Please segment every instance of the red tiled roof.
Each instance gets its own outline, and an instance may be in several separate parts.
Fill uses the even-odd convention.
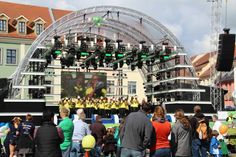
[[[52,9],[52,10],[55,20],[57,20],[63,16],[72,12],[73,11],[66,10]]]
[[[210,69],[207,70],[202,74],[198,77],[202,80],[203,80],[210,77]]]
[[[209,62],[210,53],[207,53],[205,54],[194,63],[194,66],[197,66],[195,67],[200,66]]]
[[[209,62],[210,53],[206,53],[205,55],[197,59],[197,61],[195,61],[193,65],[197,73],[200,73],[205,66],[208,66]],[[210,65],[209,68],[204,71],[199,77],[201,80],[208,79],[210,76]],[[236,57],[236,49],[235,47],[234,54],[235,59]],[[215,52],[211,55],[218,55],[218,52]],[[194,59],[192,56],[191,60],[193,61],[197,56],[194,56]],[[214,67],[215,69],[215,65],[211,65],[213,69]],[[234,66],[236,65],[236,63],[235,65],[236,60],[234,60]]]
[[[4,2],[0,1],[0,14],[3,13],[7,15],[10,18],[8,27],[9,27],[8,33],[7,34],[1,33],[0,34],[1,37],[12,37],[19,38],[34,39],[37,37],[36,36],[33,29],[31,27],[31,23],[35,20],[40,17],[46,22],[45,24],[45,28],[47,28],[52,22],[49,11],[49,8],[45,7],[29,5],[13,3],[8,2]],[[29,20],[27,24],[27,35],[22,35],[18,34],[16,28],[13,24],[15,21],[16,20],[13,20],[17,18],[22,15]],[[53,9],[53,15],[55,16],[55,20],[56,20],[63,16],[67,14],[72,11]]]
[[[193,56],[189,59],[192,61],[199,55],[194,55],[196,56]]]

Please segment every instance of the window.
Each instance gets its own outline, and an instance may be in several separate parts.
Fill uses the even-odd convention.
[[[136,81],[128,81],[128,94],[136,94]]]
[[[25,33],[25,22],[19,22],[18,27],[19,34],[20,33]]]
[[[14,49],[7,49],[7,59],[6,63],[9,64],[16,64],[16,50]]]
[[[2,58],[3,53],[3,49],[1,47],[0,50],[0,64],[2,64],[2,60],[3,56]]]
[[[36,26],[36,34],[39,35],[42,33],[43,29],[43,24],[41,24],[37,23]]]
[[[115,92],[114,91],[114,81],[108,80],[107,83],[107,93],[110,94],[114,94]],[[111,87],[112,85],[113,87]]]
[[[0,31],[6,31],[6,20],[0,20]]]

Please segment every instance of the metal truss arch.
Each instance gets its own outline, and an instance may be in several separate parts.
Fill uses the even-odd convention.
[[[29,59],[33,56],[37,49],[37,47],[42,45],[44,46],[52,39],[54,35],[62,36],[68,34],[68,32],[75,34],[87,35],[92,34],[108,38],[115,41],[113,34],[119,34],[119,38],[123,39],[123,42],[128,43],[128,42],[133,45],[138,45],[141,40],[146,41],[147,46],[152,44],[156,46],[164,38],[168,38],[171,46],[183,47],[175,36],[163,25],[158,21],[153,18],[138,11],[126,8],[114,6],[99,6],[97,7],[92,7],[85,9],[73,12],[61,18],[53,23],[45,30],[42,33],[32,44],[27,53],[25,57],[20,63],[12,77],[12,85],[19,85],[23,77],[22,72],[26,72],[29,64]],[[99,16],[103,18],[103,22],[99,27],[95,25],[91,19],[95,16]],[[191,69],[192,75],[196,76],[194,69]],[[99,29],[107,33],[102,33],[97,30]],[[187,64],[191,64],[187,58],[186,60]],[[18,91],[16,90],[14,94],[15,96]],[[180,51],[184,52],[184,48]],[[144,74],[148,72],[143,72]]]

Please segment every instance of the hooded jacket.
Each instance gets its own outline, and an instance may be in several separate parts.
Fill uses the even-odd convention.
[[[178,119],[177,121],[172,128],[172,134],[171,136],[172,140],[174,143],[176,150],[175,156],[191,156],[191,127],[184,127],[184,126]]]

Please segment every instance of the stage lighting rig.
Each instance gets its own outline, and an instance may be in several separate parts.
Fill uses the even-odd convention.
[[[54,38],[52,40],[52,44],[53,44],[52,48],[49,49],[45,54],[46,64],[46,68],[48,64],[51,64],[52,59],[56,59],[58,55],[60,55],[62,52],[62,44],[60,40],[59,41],[60,36],[54,36]]]
[[[160,80],[162,78],[162,74],[160,73],[158,73],[154,76],[156,76],[156,80]]]
[[[127,58],[126,63],[128,62],[129,63],[135,62],[134,61],[137,55],[138,49],[134,47],[131,52],[131,56]],[[127,65],[129,65],[128,63]]]
[[[135,69],[135,65],[131,64],[131,70],[134,71]]]
[[[124,57],[124,54],[126,50],[125,46],[120,44],[122,41],[123,40],[117,40],[118,46],[118,48],[115,52],[115,56],[116,60],[120,60],[119,63],[119,67],[122,68],[124,63],[124,61],[119,59],[125,58]]]
[[[109,45],[110,40],[108,39],[105,40],[106,45],[105,54],[105,63],[108,64],[112,61],[113,57],[113,54],[112,54],[114,50],[113,46],[110,44]]]
[[[153,63],[154,63],[156,59],[160,59],[160,50],[156,49],[153,53],[153,54],[150,60],[152,64]]]
[[[141,50],[142,51],[138,52],[138,63],[137,64],[138,68],[140,68],[141,69],[143,65],[143,61],[145,60],[146,61],[148,57],[149,50],[150,49],[146,46],[142,44],[145,42],[143,41],[139,43],[143,45],[141,46],[140,45]]]
[[[114,63],[113,66],[113,70],[117,70],[118,68],[118,63]]]
[[[99,60],[99,67],[104,67],[104,65],[105,53],[102,51],[101,50],[98,56]]]
[[[78,61],[81,57],[86,57],[90,55],[90,53],[88,51],[88,47],[87,43],[83,40],[82,39],[81,44],[79,50],[79,52],[77,53],[77,57]]]
[[[76,51],[75,47],[71,47],[68,51],[68,54],[66,59],[67,61],[66,65],[67,67],[72,66],[73,66],[75,59]]]
[[[61,48],[62,50],[62,44],[60,40],[59,41],[60,36],[54,36],[54,44],[51,50],[51,53],[53,57],[53,59],[56,59],[58,55],[60,55],[62,51]]]
[[[97,67],[96,57],[94,57],[90,59],[90,62],[94,69],[95,70],[97,70],[98,65]]]
[[[163,47],[161,52],[160,53],[159,57],[160,55],[160,62],[164,62],[170,59],[171,55],[172,55],[172,51],[171,47],[168,46],[168,43],[163,43],[162,47]]]

